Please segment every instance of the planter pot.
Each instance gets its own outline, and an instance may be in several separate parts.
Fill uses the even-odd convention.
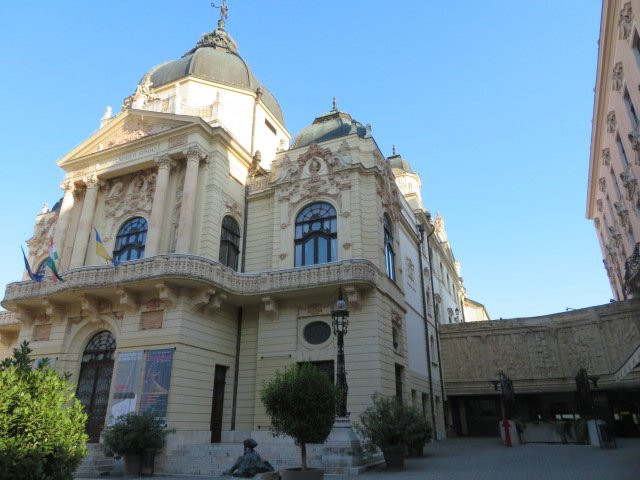
[[[385,460],[386,466],[388,470],[402,470],[404,467],[404,460],[405,448],[403,444],[399,446],[390,446],[382,449],[383,455]]]
[[[146,448],[142,456],[141,468],[141,472],[142,476],[153,476],[154,472],[155,456],[156,452],[155,448]]]
[[[324,480],[324,470],[320,469],[310,468],[306,470],[301,470],[301,468],[294,468],[290,469],[285,469],[280,471],[281,480]]]
[[[142,456],[139,454],[130,454],[124,456],[124,475],[128,477],[139,477],[140,475],[142,460]]]

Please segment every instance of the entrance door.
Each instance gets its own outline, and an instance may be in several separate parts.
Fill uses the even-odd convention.
[[[223,410],[224,392],[225,388],[227,367],[216,365],[215,367],[213,393],[210,431],[211,429],[211,443],[220,443],[221,438]]]
[[[86,347],[83,356],[76,395],[88,414],[88,419],[86,428],[90,443],[97,443],[105,421],[109,396],[111,379],[113,371],[116,342],[110,332],[104,331],[94,336]]]

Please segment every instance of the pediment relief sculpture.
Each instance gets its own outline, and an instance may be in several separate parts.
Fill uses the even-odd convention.
[[[121,128],[116,130],[107,138],[94,147],[93,152],[97,152],[137,140],[148,136],[153,135],[175,128],[176,125],[170,123],[162,122],[143,121],[142,117],[132,116],[125,120]]]

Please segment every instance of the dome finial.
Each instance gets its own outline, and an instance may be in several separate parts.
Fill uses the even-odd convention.
[[[228,11],[227,2],[226,0],[222,0],[222,2],[220,6],[215,5],[215,3],[211,1],[211,6],[214,8],[219,8],[220,10],[220,18],[218,21],[218,29],[223,30],[224,30],[225,25],[225,21],[228,16]]]
[[[330,111],[338,111],[337,105],[337,101],[336,97],[333,97],[332,104],[332,110]]]
[[[397,154],[397,148],[395,144],[393,144],[392,147],[392,156],[396,156]]]

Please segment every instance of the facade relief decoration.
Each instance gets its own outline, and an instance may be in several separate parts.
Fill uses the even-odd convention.
[[[105,234],[102,240],[109,241],[116,233],[115,229],[128,217],[141,214],[149,215],[151,211],[156,180],[155,168],[142,171],[109,180],[103,184],[103,190],[105,197],[104,203],[105,207],[104,212],[106,223],[104,230]]]
[[[613,68],[612,77],[612,90],[620,92],[623,85],[623,66],[622,62],[617,62]]]
[[[175,201],[173,209],[171,213],[171,229],[169,251],[171,253],[175,252],[178,227],[182,202],[184,183],[186,172],[183,162],[178,162],[172,169],[172,174],[176,179],[176,186]]]
[[[628,138],[632,146],[633,150],[637,151],[636,152],[640,150],[640,130],[637,125],[628,135]],[[639,165],[639,160],[637,156],[636,154],[635,163]]]
[[[48,252],[49,242],[49,238],[53,238],[53,236],[59,213],[59,210],[49,212],[47,207],[47,211],[37,216],[33,235],[27,242],[29,249],[29,254],[34,260],[44,256]],[[37,268],[37,265],[33,265],[33,269]]]
[[[95,147],[94,152],[100,151],[117,146],[135,141],[145,137],[153,135],[175,128],[176,124],[161,122],[143,121],[142,117],[132,116],[125,120],[121,128],[114,133]]]
[[[623,186],[627,191],[627,195],[629,200],[633,200],[637,185],[637,179],[633,175],[629,166],[619,175],[622,181]]]
[[[613,133],[616,131],[617,127],[616,114],[614,110],[611,110],[607,115],[607,129],[608,133]]]
[[[619,39],[628,39],[631,32],[633,19],[633,15],[631,1],[624,4],[621,10],[618,22],[619,32]]]
[[[343,190],[349,190],[351,186],[348,173],[344,171],[348,166],[339,155],[333,154],[329,148],[323,148],[313,142],[304,153],[293,161],[287,154],[274,164],[270,181],[278,187],[277,201],[289,203],[289,217],[299,204],[318,198],[320,194],[333,199],[337,202],[341,198]],[[341,206],[338,202],[338,210],[341,214]]]
[[[598,180],[598,182],[599,190],[604,193],[605,191],[606,193],[606,180],[604,177],[600,177]]]
[[[602,213],[604,209],[603,202],[603,200],[602,199],[598,199],[596,203],[597,208],[598,212]]]
[[[629,222],[629,216],[628,211],[621,202],[617,201],[613,204],[618,217],[621,226],[627,226]]]
[[[602,164],[606,166],[610,166],[611,162],[610,153],[610,149],[608,148],[604,148],[601,153],[602,163]]]
[[[600,218],[596,217],[594,220],[595,227],[599,229],[601,224]]]

